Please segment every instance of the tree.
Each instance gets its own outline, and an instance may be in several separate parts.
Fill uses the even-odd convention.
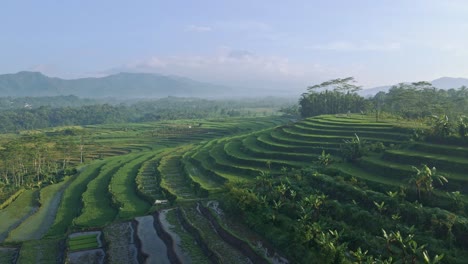
[[[433,183],[434,178],[438,180],[441,185],[448,182],[448,181],[444,176],[436,174],[436,169],[434,166],[431,170],[427,165],[422,165],[421,169],[415,168],[417,167],[412,167],[415,172],[410,180],[410,183],[414,183],[415,186],[417,191],[418,197],[418,199],[421,199],[421,191],[423,190],[427,193],[431,194],[434,188]]]
[[[303,117],[306,117],[324,114],[334,114],[352,112],[360,112],[365,107],[365,101],[363,97],[359,96],[356,92],[362,88],[353,84],[355,82],[353,77],[349,77],[342,79],[335,79],[312,86],[308,87],[306,93],[304,93],[299,101],[300,105],[300,112]]]

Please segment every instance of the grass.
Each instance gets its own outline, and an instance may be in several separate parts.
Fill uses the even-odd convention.
[[[161,158],[157,155],[156,157],[152,159],[145,162],[140,168],[136,177],[137,188],[139,193],[143,196],[149,201],[153,201],[157,199],[163,199],[163,194],[160,188],[160,177],[158,173],[157,168]]]
[[[180,149],[176,149],[168,155],[163,157],[158,168],[159,173],[161,176],[161,186],[170,192],[178,197],[178,199],[191,199],[196,198],[194,191],[190,186],[191,185],[190,178],[185,177],[184,173],[185,173],[181,165],[181,156],[186,150],[186,148],[182,148]]]
[[[127,156],[118,156],[120,157],[111,158],[107,160],[105,165],[101,169],[99,175],[94,179],[88,183],[86,191],[82,194],[83,206],[81,215],[74,219],[74,224],[81,227],[101,227],[109,223],[115,219],[118,211],[112,203],[112,198],[108,190],[108,187],[111,179],[114,174],[125,162]]]
[[[146,161],[152,158],[154,154],[150,153],[149,154],[139,155],[123,166],[114,174],[109,185],[109,189],[115,202],[119,207],[118,218],[123,219],[128,219],[145,213],[150,209],[150,204],[137,195],[137,188],[135,178],[141,165]]]
[[[204,189],[213,192],[220,189],[222,186],[225,179],[223,178],[216,179],[216,180],[209,176],[208,177],[209,173],[207,173],[199,166],[201,165],[196,166],[193,162],[197,162],[195,160],[188,158],[184,157],[182,161],[184,168],[185,172],[192,180],[192,181],[196,182]]]
[[[264,165],[265,170],[274,169],[280,169],[283,167],[304,167],[309,165],[308,163],[296,161],[287,161],[279,159],[258,158],[254,156],[251,156],[242,151],[246,148],[243,146],[241,141],[233,141],[226,142],[224,149],[227,155],[231,158],[233,162],[235,162],[249,166],[256,166],[263,167]]]
[[[63,190],[69,183],[73,179],[70,177],[66,177],[62,182],[45,187],[40,190],[40,197],[39,201],[41,205],[38,211],[25,220],[24,222],[15,229],[11,231],[6,241],[23,241],[42,238],[52,224],[54,220]]]
[[[451,155],[444,155],[436,153],[432,153],[416,151],[409,150],[403,149],[405,150],[389,150],[384,153],[384,158],[402,163],[415,165],[418,166],[421,164],[426,164],[431,167],[435,166],[436,168],[446,170],[455,171],[463,173],[468,171],[468,160],[466,157],[462,157]]]
[[[103,164],[102,162],[97,162],[87,165],[79,174],[75,176],[72,182],[64,192],[55,220],[47,235],[51,237],[59,236],[63,236],[72,225],[73,219],[80,214],[82,206],[82,202],[81,198],[83,193],[84,193],[89,182],[95,178],[98,175]]]
[[[87,235],[74,237],[69,239],[68,243],[68,247],[70,251],[77,251],[87,249],[99,248],[99,244],[97,240],[97,235],[93,234],[91,235]]]
[[[23,242],[22,244],[17,263],[58,263],[58,259],[61,252],[59,245],[60,240],[48,239],[43,239],[41,240],[34,240]]]
[[[0,210],[0,243],[8,236],[10,229],[14,228],[27,218],[30,213],[34,210],[34,208],[39,206],[37,199],[39,194],[39,190],[26,190],[14,201],[10,205],[4,209]]]
[[[224,150],[224,142],[221,142],[209,150],[209,155],[212,159],[211,160],[221,169],[240,175],[240,177],[244,176],[248,179],[252,176],[256,176],[260,173],[261,169],[256,168],[247,166],[243,166],[232,162],[226,154]]]

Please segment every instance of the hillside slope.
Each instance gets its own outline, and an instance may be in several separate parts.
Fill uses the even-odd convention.
[[[200,82],[182,77],[143,73],[121,73],[100,78],[84,78],[69,80],[48,77],[38,72],[20,72],[15,74],[8,74],[0,75],[0,94],[3,96],[12,96],[16,97],[25,96],[44,96],[75,95],[81,97],[125,97],[129,98],[146,97],[189,96],[195,96],[199,97],[204,96],[217,97],[230,95],[234,94],[234,89],[229,89],[223,86]]]

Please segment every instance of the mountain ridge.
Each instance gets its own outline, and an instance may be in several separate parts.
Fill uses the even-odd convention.
[[[103,77],[91,77],[72,79],[63,79],[55,77],[50,77],[38,72],[22,71],[17,73],[0,75],[0,92],[1,96],[23,97],[24,96],[46,96],[73,95],[88,98],[117,97],[135,98],[144,97],[163,97],[172,96],[219,97],[233,95],[235,89],[220,85],[196,81],[185,77],[175,76],[169,76],[152,73],[133,73],[123,72]]]
[[[454,88],[454,89],[459,88],[463,86],[467,86],[468,88],[468,78],[454,77],[441,77],[431,81],[429,82],[435,87],[439,89],[443,89],[446,90]],[[383,92],[388,92],[389,89],[395,85],[387,85],[385,86],[381,86],[365,89],[362,90],[357,93],[361,95],[362,96],[367,97],[372,96],[382,91]]]

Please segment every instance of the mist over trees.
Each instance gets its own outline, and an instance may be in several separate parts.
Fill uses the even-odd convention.
[[[156,100],[139,101],[129,104],[125,103],[121,103],[113,105],[108,103],[100,104],[83,105],[76,107],[72,106],[58,107],[53,107],[48,105],[29,107],[16,108],[0,111],[0,132],[15,132],[30,129],[36,129],[59,126],[102,124],[132,122],[144,122],[164,120],[208,118],[221,117],[231,117],[243,115],[248,115],[252,116],[265,114],[262,109],[273,107],[279,109],[293,104],[291,100],[271,97],[252,99],[224,100],[212,100],[193,98],[186,98],[169,97]],[[39,98],[35,100],[39,103]]]

